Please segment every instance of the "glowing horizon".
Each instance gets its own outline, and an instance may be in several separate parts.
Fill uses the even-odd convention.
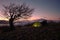
[[[40,17],[42,18],[36,17],[31,17],[27,19],[25,19],[30,21],[40,19],[52,20],[59,20],[59,19],[47,18]],[[8,21],[9,19],[1,17],[0,16],[0,20],[4,20]],[[20,20],[20,19],[19,18],[19,20]]]

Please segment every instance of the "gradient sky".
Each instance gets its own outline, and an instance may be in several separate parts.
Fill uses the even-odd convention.
[[[46,18],[44,19],[55,20],[60,20],[60,1],[58,0],[0,0],[0,15],[1,15],[0,18],[0,19],[4,19],[5,18],[1,17],[2,15],[1,14],[4,12],[1,12],[3,8],[2,4],[3,5],[9,5],[9,3],[13,3],[20,4],[25,3],[30,6],[30,7],[35,9],[34,14],[33,12],[31,20],[35,19]]]

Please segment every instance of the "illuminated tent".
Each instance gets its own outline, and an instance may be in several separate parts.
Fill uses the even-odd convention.
[[[43,25],[39,22],[34,22],[32,26],[35,27],[41,27]]]

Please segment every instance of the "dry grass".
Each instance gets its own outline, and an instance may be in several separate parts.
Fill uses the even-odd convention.
[[[16,30],[6,31],[8,32],[1,31],[4,29],[2,28],[3,29],[0,28],[1,29],[0,32],[0,40],[58,40],[58,39],[60,32],[60,26],[56,25],[52,26],[53,25],[49,25],[47,26],[46,26],[42,27],[44,26],[36,28],[29,26],[20,27],[16,27]],[[8,28],[7,27],[7,29],[8,29]]]

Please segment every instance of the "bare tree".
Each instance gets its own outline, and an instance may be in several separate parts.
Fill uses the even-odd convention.
[[[24,4],[20,5],[11,4],[7,6],[4,6],[4,16],[6,16],[6,18],[9,18],[9,22],[10,26],[11,29],[15,28],[14,25],[14,23],[13,22],[21,18],[26,18],[24,19],[31,17],[31,15],[34,9],[29,8],[29,7]]]

